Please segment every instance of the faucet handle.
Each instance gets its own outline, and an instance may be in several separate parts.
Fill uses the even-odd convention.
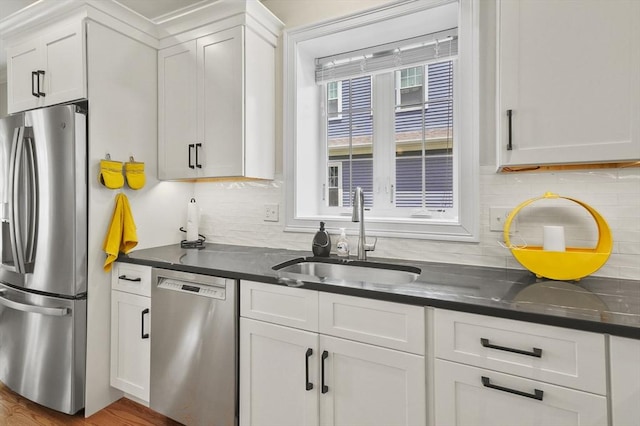
[[[367,243],[364,244],[364,247],[365,251],[374,251],[376,246],[377,241],[377,237],[374,237],[374,241],[373,244]]]

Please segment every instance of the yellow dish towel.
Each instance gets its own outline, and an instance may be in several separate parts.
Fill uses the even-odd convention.
[[[107,256],[104,265],[104,270],[108,272],[111,270],[113,262],[117,259],[119,253],[128,253],[136,246],[138,242],[135,225],[128,200],[124,194],[121,193],[116,195],[114,212],[103,245],[104,250]]]

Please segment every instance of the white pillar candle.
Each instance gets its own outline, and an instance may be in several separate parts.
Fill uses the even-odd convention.
[[[543,226],[543,250],[548,251],[562,252],[566,251],[564,227],[562,226]]]

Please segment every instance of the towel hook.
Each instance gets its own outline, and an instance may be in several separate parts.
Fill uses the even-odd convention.
[[[130,156],[129,159],[129,161],[133,163],[134,161],[135,163],[135,160],[133,156]]]
[[[111,157],[109,153],[106,153],[105,158],[105,159],[110,161],[111,159]]]

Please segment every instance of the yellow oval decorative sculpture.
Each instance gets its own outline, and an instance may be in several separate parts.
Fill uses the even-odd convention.
[[[504,241],[520,264],[540,278],[546,278],[554,280],[578,280],[593,273],[605,264],[609,257],[613,246],[613,241],[610,229],[606,221],[594,208],[579,200],[548,192],[542,196],[530,199],[517,206],[508,216],[504,228]],[[596,246],[592,248],[572,247],[566,247],[566,251],[562,252],[550,251],[544,251],[541,246],[529,246],[522,248],[512,246],[509,235],[512,220],[523,208],[538,200],[545,199],[557,199],[560,198],[565,199],[578,204],[587,210],[595,220],[598,230],[599,238]]]

